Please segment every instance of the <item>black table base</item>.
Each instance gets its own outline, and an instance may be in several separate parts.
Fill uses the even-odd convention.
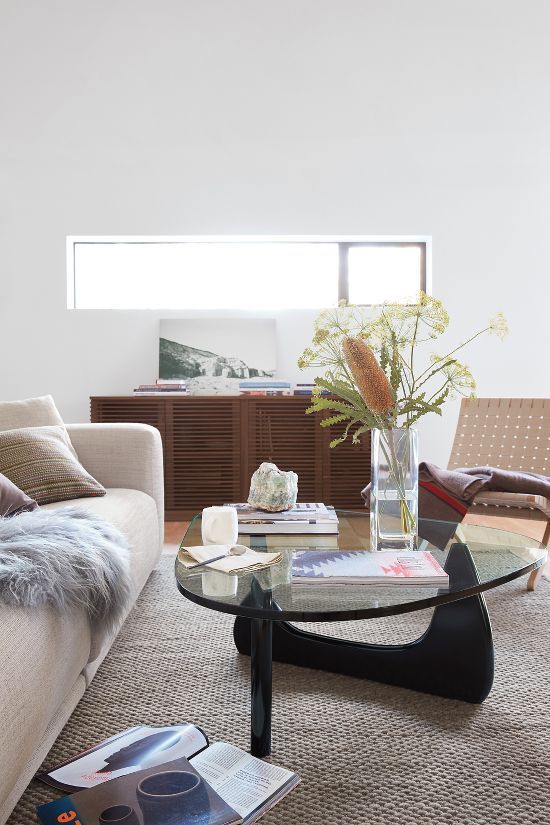
[[[494,673],[494,656],[490,622],[483,595],[479,594],[436,606],[429,628],[417,641],[402,645],[374,645],[327,637],[305,631],[283,621],[255,620],[237,617],[234,627],[235,644],[240,653],[251,655],[252,687],[252,728],[251,751],[256,757],[270,754],[271,722],[271,660],[367,679],[472,703],[481,703],[491,691]],[[455,590],[460,583],[461,590],[478,584],[477,572],[467,546],[455,543],[449,553],[445,567]]]
[[[268,620],[250,620],[248,631],[249,651],[251,655],[251,754],[261,757],[268,755],[271,751],[271,724],[272,690],[272,622]]]

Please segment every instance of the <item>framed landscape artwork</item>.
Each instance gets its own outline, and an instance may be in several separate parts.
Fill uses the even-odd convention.
[[[276,319],[236,319],[164,319],[160,320],[159,345],[159,378],[167,380],[185,380],[191,394],[239,394],[239,382],[248,379],[274,377],[276,369]]]

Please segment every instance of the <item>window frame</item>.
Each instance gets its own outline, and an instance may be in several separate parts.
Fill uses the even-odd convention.
[[[420,249],[421,258],[420,269],[420,290],[431,294],[431,236],[358,236],[258,235],[254,236],[220,235],[146,236],[97,236],[71,235],[66,237],[67,295],[67,309],[94,312],[93,308],[77,307],[76,302],[76,246],[87,244],[131,244],[232,243],[283,243],[332,244],[338,246],[338,270],[335,274],[337,281],[338,301],[349,301],[349,249],[360,247],[416,247]],[[116,311],[158,311],[174,307],[160,308],[120,309]],[[362,306],[379,306],[379,304],[358,304]],[[103,308],[94,311],[108,311]]]

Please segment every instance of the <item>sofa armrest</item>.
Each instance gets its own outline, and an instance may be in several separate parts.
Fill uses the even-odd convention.
[[[87,423],[66,425],[72,443],[80,461],[88,472],[105,487],[135,489],[145,492],[155,500],[158,514],[161,546],[163,541],[164,519],[164,489],[162,440],[159,432],[152,426],[136,423]]]

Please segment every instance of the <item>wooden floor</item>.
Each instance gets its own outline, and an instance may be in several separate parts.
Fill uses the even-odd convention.
[[[175,553],[177,550],[186,530],[189,525],[188,521],[177,522],[173,521],[165,521],[164,538],[164,553]]]
[[[528,536],[540,542],[542,540],[546,525],[546,519],[526,518],[507,516],[485,515],[481,512],[471,512],[466,515],[464,519],[464,523],[494,528],[508,531]]]
[[[167,521],[165,524],[165,543],[172,544],[180,543],[189,524],[188,520],[184,522]]]

